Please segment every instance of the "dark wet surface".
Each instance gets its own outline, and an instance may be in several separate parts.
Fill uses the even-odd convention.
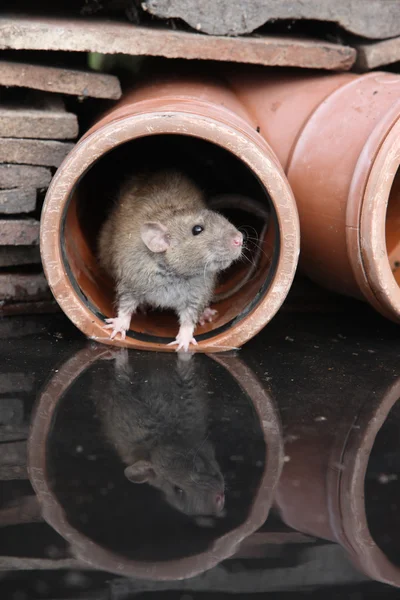
[[[215,356],[196,355],[185,361],[172,354],[123,352],[87,342],[63,316],[0,319],[0,597],[5,599],[68,598],[127,600],[134,597],[177,599],[262,596],[352,598],[397,597],[398,590],[373,579],[400,585],[400,392],[399,329],[362,306],[351,314],[281,314],[240,352]]]

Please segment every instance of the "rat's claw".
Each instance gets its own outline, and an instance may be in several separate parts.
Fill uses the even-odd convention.
[[[203,326],[208,322],[212,322],[213,318],[218,314],[218,310],[212,309],[208,307],[203,312],[199,319],[199,323],[202,327]]]
[[[177,344],[177,348],[176,351],[178,352],[182,350],[187,353],[190,344],[197,345],[197,341],[195,339],[192,335],[193,328],[192,330],[181,328],[176,338],[173,342],[169,343],[168,346],[172,346]]]
[[[167,345],[169,346],[178,345],[176,351],[178,352],[182,350],[184,352],[188,352],[190,343],[191,344],[196,345],[198,345],[196,340],[193,336],[188,342],[184,341],[180,341],[177,339]]]
[[[128,327],[126,325],[126,320],[119,317],[114,318],[109,318],[104,321],[108,324],[105,325],[105,329],[111,329],[113,330],[110,336],[110,339],[114,339],[119,332],[121,335],[121,340],[124,340],[126,337],[126,332]]]

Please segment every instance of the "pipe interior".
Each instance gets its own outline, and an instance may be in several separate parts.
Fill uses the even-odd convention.
[[[391,270],[398,285],[400,285],[400,169],[398,169],[391,190],[388,202],[386,218],[386,244]]]
[[[399,448],[400,430],[400,401],[397,401],[392,408],[385,422],[377,434],[370,456],[367,469],[365,483],[365,505],[368,524],[371,535],[378,546],[391,562],[400,566],[400,452]]]
[[[167,419],[161,408],[158,387],[169,388],[177,399],[182,391],[182,382],[176,384],[177,360],[173,354],[158,355],[156,363],[145,353],[136,352],[129,360],[135,375],[134,393],[128,380],[128,393],[123,396],[115,390],[117,384],[113,361],[98,361],[76,379],[58,402],[46,446],[46,476],[53,493],[62,507],[65,521],[75,530],[115,555],[138,561],[164,561],[183,558],[205,552],[215,540],[242,525],[246,520],[258,490],[265,466],[265,439],[259,418],[250,399],[233,378],[227,378],[225,368],[203,354],[195,357],[193,382],[188,385],[194,395],[195,409],[186,402],[176,404]],[[195,500],[206,492],[205,483],[193,479],[193,459],[188,460],[185,466],[166,466],[161,490],[150,483],[131,483],[124,475],[125,464],[116,449],[132,456],[146,452],[140,446],[149,447],[148,438],[141,437],[143,424],[149,421],[157,432],[158,456],[175,455],[192,456],[188,450],[200,451],[196,435],[201,439],[204,453],[204,433],[196,433],[206,427],[207,446],[212,449],[226,486],[225,513],[220,519],[211,517],[205,522],[198,522],[194,516],[170,505],[163,493],[179,482],[186,498],[191,494]],[[117,404],[125,414],[123,423],[109,409],[117,396]],[[193,431],[183,438],[175,433],[176,419],[182,423],[182,431]],[[144,388],[147,398],[140,398]],[[146,383],[152,379],[151,389]]]
[[[261,246],[261,255],[257,269],[245,286],[232,297],[212,306],[219,312],[213,323],[197,328],[196,337],[199,341],[209,336],[214,331],[229,327],[232,321],[243,316],[259,302],[267,291],[275,270],[279,252],[279,232],[274,208],[267,191],[256,176],[241,160],[225,149],[205,140],[183,135],[154,135],[125,143],[99,159],[78,183],[65,211],[63,222],[62,247],[65,268],[76,291],[93,312],[101,318],[114,317],[114,284],[100,268],[97,259],[97,239],[100,228],[118,192],[118,187],[123,178],[143,170],[173,167],[183,170],[204,190],[207,198],[223,193],[243,194],[268,205],[270,209],[270,219],[267,233],[264,239],[260,239],[264,221],[244,211],[221,211],[238,227],[247,234],[245,257],[221,275],[217,292],[231,289],[244,277],[255,255],[257,245]],[[152,311],[146,315],[137,314],[132,317],[130,336],[168,341],[177,334],[178,322],[175,313]]]

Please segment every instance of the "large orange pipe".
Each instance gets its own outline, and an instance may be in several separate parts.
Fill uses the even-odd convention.
[[[107,165],[105,157],[123,149],[124,144],[133,140],[153,139],[156,148],[158,136],[166,134],[205,141],[213,148],[222,148],[241,165],[245,165],[260,189],[265,202],[269,200],[273,215],[267,238],[263,242],[262,260],[254,277],[233,297],[217,305],[218,317],[215,322],[196,330],[197,350],[215,352],[239,347],[256,334],[276,313],[284,300],[293,280],[299,253],[299,223],[293,195],[277,158],[258,130],[258,124],[228,85],[209,77],[186,75],[182,77],[162,77],[137,86],[113,109],[99,120],[78,143],[56,173],[47,194],[42,214],[41,233],[41,253],[46,276],[55,297],[66,314],[85,335],[99,341],[136,348],[166,351],[177,331],[177,319],[166,315],[134,315],[126,340],[110,340],[109,333],[104,327],[104,319],[113,315],[114,285],[104,277],[98,266],[93,241],[88,232],[104,200],[100,185],[97,190],[85,184],[96,164]],[[233,286],[241,275],[234,269],[224,287]],[[92,208],[84,219],[81,214],[89,198]],[[133,154],[132,166],[136,162]]]
[[[280,74],[258,70],[248,70],[239,74],[230,72],[228,78],[238,98],[260,125],[262,134],[275,151],[286,173],[296,199],[301,225],[301,268],[310,278],[332,290],[365,300],[387,317],[400,322],[400,177],[398,173],[400,158],[400,76],[388,73],[375,72],[360,76],[353,74],[288,73]]]

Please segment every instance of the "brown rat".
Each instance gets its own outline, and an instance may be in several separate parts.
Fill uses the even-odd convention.
[[[193,336],[196,323],[211,320],[216,311],[209,308],[213,295],[217,274],[228,267],[242,255],[243,236],[225,217],[207,208],[202,192],[189,178],[176,170],[164,170],[150,176],[143,174],[129,179],[122,187],[116,203],[102,228],[99,238],[99,259],[102,267],[116,280],[117,318],[106,319],[113,339],[119,332],[123,339],[129,327],[132,314],[142,305],[175,310],[179,318],[180,326],[176,339],[171,345],[177,344],[177,350],[188,350],[190,343],[197,344]]]
[[[125,475],[131,482],[139,484],[147,483],[161,491],[169,504],[181,512],[194,517],[221,517],[224,506],[224,479],[215,457],[214,448],[208,433],[208,408],[209,396],[204,385],[207,375],[200,357],[183,354],[176,356],[162,354],[151,360],[143,354],[136,354],[133,361],[129,362],[129,353],[125,349],[117,352],[115,358],[115,375],[103,389],[106,393],[96,396],[96,403],[104,432],[126,466]]]

